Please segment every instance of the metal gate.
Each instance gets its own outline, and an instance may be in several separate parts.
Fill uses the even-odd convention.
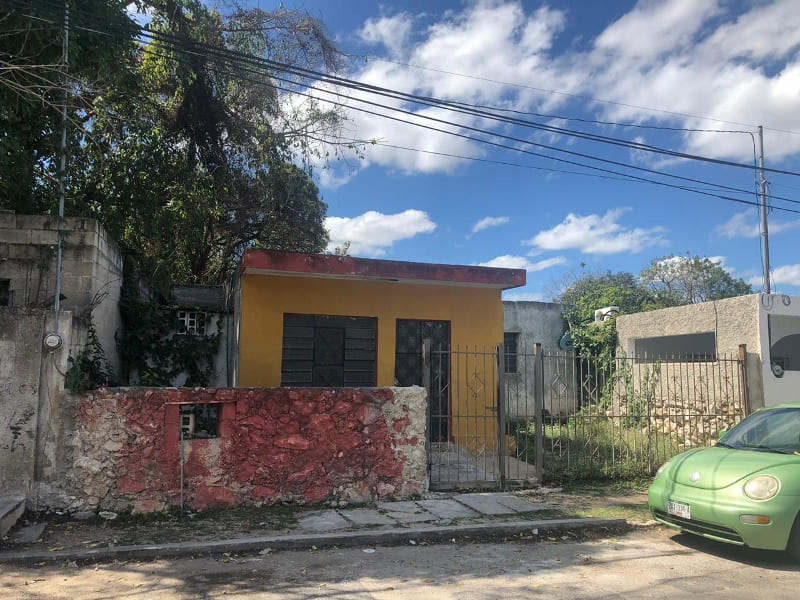
[[[433,397],[447,399],[447,411],[430,410],[429,419],[434,423],[447,422],[448,439],[428,440],[431,489],[524,486],[545,481],[565,481],[589,478],[619,478],[648,476],[668,458],[687,449],[714,443],[721,430],[731,427],[747,414],[747,386],[743,347],[738,357],[717,357],[705,360],[655,359],[651,357],[587,357],[566,353],[544,353],[538,343],[530,353],[517,353],[501,345],[487,349],[437,349],[423,343],[424,383]]]

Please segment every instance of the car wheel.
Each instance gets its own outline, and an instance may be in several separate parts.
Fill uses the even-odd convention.
[[[786,552],[796,561],[800,561],[800,514],[798,514],[795,520],[786,549]]]

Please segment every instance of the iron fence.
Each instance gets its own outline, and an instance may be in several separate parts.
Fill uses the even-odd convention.
[[[747,414],[746,374],[743,356],[685,360],[679,357],[652,357],[644,356],[611,358],[580,356],[565,353],[542,353],[536,348],[529,358],[534,364],[535,394],[542,396],[541,450],[544,479],[560,481],[590,478],[625,478],[649,476],[669,458],[688,449],[713,444],[723,431],[733,426]],[[536,457],[537,430],[535,414],[533,419],[522,418],[510,422],[510,433],[516,441],[517,459],[528,462]]]
[[[730,428],[747,414],[747,385],[743,349],[739,356],[688,360],[679,358],[629,357],[608,358],[579,356],[569,353],[544,353],[537,344],[531,353],[515,353],[515,360],[509,362],[503,345],[489,349],[449,349],[428,350],[429,363],[441,365],[432,371],[449,375],[426,383],[441,397],[448,398],[446,414],[431,414],[432,423],[447,423],[448,438],[428,444],[432,488],[524,485],[535,482],[599,478],[624,478],[648,476],[671,456],[691,448],[713,444],[723,430]]]

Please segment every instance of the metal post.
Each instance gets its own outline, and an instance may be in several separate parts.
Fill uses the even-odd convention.
[[[741,396],[743,400],[743,417],[749,415],[750,411],[750,405],[747,372],[747,348],[746,344],[740,344],[738,347],[739,375],[741,391]]]
[[[502,492],[506,490],[507,471],[506,448],[506,435],[505,376],[505,345],[501,342],[497,348],[497,400],[498,430],[498,462],[500,481],[500,488]]]
[[[66,162],[67,130],[67,105],[69,96],[67,75],[69,63],[69,1],[65,2],[64,23],[63,54],[62,60],[64,80],[64,98],[62,106],[62,122],[59,177],[59,189],[58,224],[57,241],[57,257],[54,307],[55,316],[54,332],[58,333],[59,329],[60,298],[61,292],[62,246],[64,214],[65,194]]]
[[[765,294],[771,294],[770,273],[769,243],[768,238],[767,209],[766,183],[764,167],[763,128],[764,127],[760,126],[758,128],[760,148],[759,164],[760,176],[760,195],[761,217],[761,228]]]
[[[179,406],[179,417],[178,421],[179,429],[179,440],[180,472],[179,476],[180,480],[180,506],[182,513],[184,509],[184,434],[182,424],[182,414]]]
[[[427,430],[425,438],[428,474],[430,479],[432,463],[432,418],[431,414],[432,410],[431,370],[431,339],[424,339],[422,343],[422,384],[427,392],[427,401],[428,405],[426,413],[427,415],[426,426]]]
[[[535,460],[535,473],[537,481],[540,485],[543,483],[543,456],[544,452],[543,427],[544,381],[544,364],[541,343],[535,343],[533,348],[534,390],[534,414]]]

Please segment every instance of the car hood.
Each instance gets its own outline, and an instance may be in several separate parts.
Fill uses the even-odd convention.
[[[741,480],[782,465],[790,464],[799,465],[800,460],[797,456],[758,451],[730,449],[719,447],[711,447],[685,453],[675,458],[675,464],[670,470],[670,477],[682,485],[710,490],[725,488]]]

